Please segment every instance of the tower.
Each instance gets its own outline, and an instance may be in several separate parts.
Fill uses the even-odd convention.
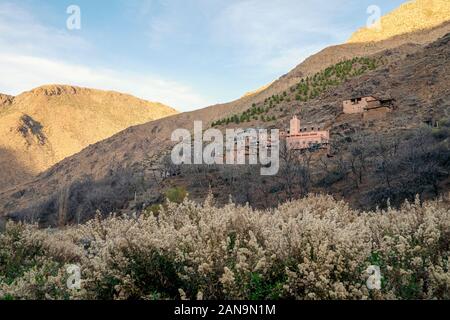
[[[297,118],[297,116],[295,116],[291,119],[290,124],[290,135],[296,135],[300,133],[300,119]]]

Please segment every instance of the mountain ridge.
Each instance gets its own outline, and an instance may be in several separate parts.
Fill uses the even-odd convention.
[[[345,60],[363,56],[369,56],[377,54],[387,50],[393,50],[393,54],[402,55],[410,54],[418,50],[423,46],[436,40],[444,36],[450,32],[450,15],[448,20],[437,26],[429,29],[398,35],[388,39],[367,43],[348,43],[333,45],[328,47],[309,57],[288,72],[272,82],[268,87],[261,91],[257,90],[255,94],[245,95],[239,99],[226,103],[217,104],[209,107],[214,108],[222,108],[226,109],[224,116],[243,111],[254,103],[258,103],[275,94],[279,94],[288,89],[302,79],[311,76],[327,67]]]
[[[364,27],[355,32],[348,41],[347,43],[364,43],[383,40],[407,33],[434,28],[449,20],[450,14],[450,1],[446,0],[414,0],[403,4],[399,7],[381,18],[380,25],[380,29]]]
[[[0,189],[9,187],[21,181],[32,178],[68,156],[75,154],[91,144],[104,139],[130,126],[139,124],[177,113],[176,110],[162,104],[140,99],[128,94],[66,85],[44,85],[22,93],[14,97],[6,95],[0,96],[0,149],[4,157],[0,156],[0,177],[3,183]],[[14,170],[20,173],[15,175]],[[16,160],[11,162],[11,157]]]

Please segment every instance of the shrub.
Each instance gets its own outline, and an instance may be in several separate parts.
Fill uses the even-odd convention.
[[[8,223],[6,232],[0,237],[2,276],[7,268],[27,266],[18,272],[9,272],[7,277],[0,278],[0,299],[173,299],[202,297],[206,299],[449,299],[449,267],[450,221],[449,198],[422,203],[418,199],[413,203],[406,202],[401,208],[363,212],[351,209],[343,201],[337,202],[332,197],[311,195],[304,199],[286,203],[271,211],[260,211],[230,203],[222,208],[215,207],[210,195],[203,205],[187,200],[179,204],[168,203],[157,217],[152,215],[133,218],[113,216],[104,220],[97,218],[83,225],[61,230],[39,230],[34,227]],[[80,264],[82,272],[82,289],[78,291],[66,290],[65,264],[69,262]],[[370,291],[365,284],[368,276],[365,270],[371,265],[379,266],[383,277],[381,289]],[[20,248],[19,262],[10,260]]]
[[[180,204],[181,203],[184,201],[187,196],[187,192],[185,188],[183,187],[176,187],[169,189],[165,192],[165,196],[168,201]]]

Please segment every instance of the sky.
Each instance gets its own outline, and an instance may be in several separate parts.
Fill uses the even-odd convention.
[[[328,46],[345,42],[357,28],[365,26],[370,15],[367,10],[370,5],[378,5],[383,15],[397,7],[406,0],[107,0],[0,0],[0,93],[15,95],[45,84],[68,84],[129,93],[138,97],[167,104],[181,111],[189,111],[217,103],[230,101],[271,82],[289,71],[309,56]],[[80,10],[80,16],[70,10],[75,4]]]

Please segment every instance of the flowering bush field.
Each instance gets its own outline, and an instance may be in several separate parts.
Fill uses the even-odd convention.
[[[169,203],[156,213],[149,212],[136,217],[111,217],[107,219],[96,218],[84,225],[71,227],[63,230],[41,230],[34,226],[9,223],[0,237],[0,298],[5,299],[450,299],[449,255],[450,227],[450,207],[448,198],[424,203],[406,203],[399,209],[388,209],[384,211],[362,212],[350,209],[344,202],[337,202],[332,197],[311,195],[306,198],[285,204],[271,211],[256,211],[248,207],[240,207],[231,203],[221,208],[215,207],[211,197],[202,205],[186,200],[182,204]],[[381,271],[381,289],[370,290],[365,283],[369,275],[366,271],[370,265],[379,266]],[[68,289],[68,265],[79,265],[81,272],[81,289]]]

